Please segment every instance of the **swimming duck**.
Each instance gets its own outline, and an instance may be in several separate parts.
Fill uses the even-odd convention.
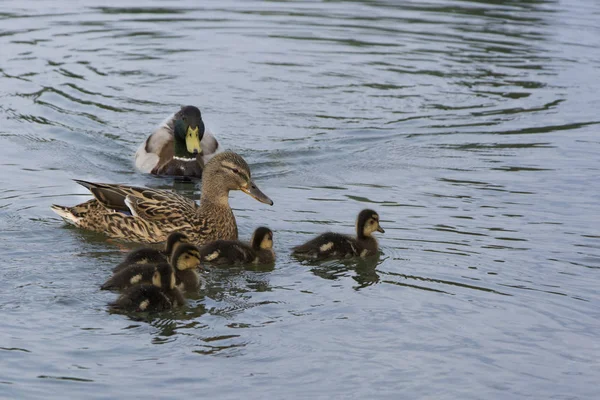
[[[208,161],[219,149],[219,144],[210,131],[206,129],[199,109],[193,106],[185,106],[165,120],[159,126],[138,149],[135,156],[135,164],[137,169],[143,172],[152,174],[201,178],[203,167]]]
[[[75,180],[90,190],[95,198],[84,203],[71,207],[52,205],[52,209],[66,221],[83,228],[104,233],[112,238],[147,243],[163,242],[172,231],[180,231],[186,235],[191,243],[201,244],[216,240],[237,240],[238,236],[237,224],[232,210],[229,205],[228,198],[230,190],[240,190],[261,202],[272,205],[272,201],[252,182],[250,168],[241,156],[232,152],[223,152],[218,154],[207,163],[203,173],[201,201],[199,206],[192,200],[168,190],[153,189],[113,184],[93,183],[79,180]]]
[[[178,287],[188,292],[194,292],[198,291],[200,284],[197,269],[201,268],[200,255],[199,251],[197,247],[188,243],[180,243],[175,248],[171,260],[171,264],[174,269]]]
[[[198,250],[194,245],[183,243],[176,246],[172,255],[170,264],[165,262],[154,264],[133,264],[118,271],[101,286],[101,290],[108,290],[121,289],[142,283],[150,283],[154,277],[154,273],[158,270],[162,274],[168,271],[174,270],[178,288],[190,292],[197,291],[199,287],[199,278],[196,270],[200,266],[200,255]]]
[[[124,289],[135,285],[153,283],[157,280],[157,285],[158,287],[163,280],[169,281],[171,273],[175,273],[171,265],[167,263],[160,263],[156,264],[134,264],[116,273],[103,284],[101,286],[101,290],[109,290]]]
[[[260,227],[255,230],[249,245],[239,241],[219,240],[206,244],[200,248],[201,261],[219,265],[250,264],[248,263],[259,264],[272,264],[275,260],[275,255],[273,249],[273,234],[271,230],[265,227]]]
[[[176,279],[172,268],[168,277],[164,278],[160,276],[160,272],[156,271],[152,280],[152,284],[144,284],[132,286],[123,293],[119,297],[115,302],[108,304],[111,309],[117,311],[156,312],[168,310],[174,307],[185,305],[185,299],[179,290],[176,286]]]
[[[112,271],[116,273],[134,264],[147,264],[167,262],[177,244],[181,243],[185,243],[189,241],[186,235],[180,232],[172,232],[167,238],[165,249],[161,250],[149,247],[144,247],[132,250],[126,257],[124,261],[117,265]]]
[[[304,244],[294,248],[292,254],[302,258],[308,258],[316,260],[321,260],[329,258],[341,258],[357,256],[362,257],[366,257],[376,254],[378,249],[378,244],[372,233],[376,231],[383,233],[384,229],[379,225],[379,216],[374,210],[366,209],[359,213],[356,224],[356,229],[357,237],[355,238],[349,236],[331,232],[324,233],[309,241]]]

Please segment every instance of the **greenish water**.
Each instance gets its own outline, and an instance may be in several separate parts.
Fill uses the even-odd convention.
[[[397,3],[383,0],[342,2],[196,2],[192,1],[80,2],[4,1],[0,7],[0,398],[91,398],[138,397],[287,398],[586,399],[599,398],[600,358],[600,114],[600,5],[594,1],[417,1]],[[171,188],[198,198],[200,193],[192,186],[134,172],[133,152],[158,122],[183,104],[196,104],[224,147],[240,152],[250,164],[257,183],[276,203],[270,208],[238,192],[230,197],[244,240],[259,224],[273,228],[278,261],[272,270],[229,270],[205,275],[206,283],[185,309],[141,321],[107,313],[106,306],[116,295],[98,290],[126,248],[101,236],[66,226],[49,208],[51,203],[74,204],[90,198],[71,178]],[[378,210],[386,233],[379,235],[382,255],[375,261],[302,265],[289,257],[290,248],[327,229],[351,233],[358,210],[368,207]]]

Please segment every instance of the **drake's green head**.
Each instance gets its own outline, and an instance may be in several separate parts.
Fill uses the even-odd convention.
[[[200,111],[197,107],[191,106],[183,106],[180,111],[175,114],[174,119],[174,156],[187,159],[194,159],[202,151],[200,143],[205,132],[205,126],[202,120]]]

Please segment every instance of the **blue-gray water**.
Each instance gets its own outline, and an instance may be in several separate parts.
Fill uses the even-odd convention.
[[[241,2],[151,1],[58,2],[12,0],[0,2],[0,398],[122,398],[134,396],[262,399],[279,398],[591,399],[600,397],[600,4],[596,0],[464,1]],[[75,204],[90,197],[72,178],[172,188],[191,195],[194,187],[134,172],[132,158],[137,146],[161,120],[183,104],[195,104],[224,146],[246,157],[260,186],[276,203],[270,208],[237,191],[230,196],[244,240],[258,224],[273,228],[278,260],[273,270],[232,270],[205,275],[206,285],[185,309],[143,322],[107,313],[106,304],[116,296],[98,289],[123,254],[123,245],[65,225],[49,208],[50,203]],[[356,213],[367,206],[379,210],[386,233],[380,235],[381,255],[377,261],[303,265],[288,257],[290,247],[328,229],[352,233]]]

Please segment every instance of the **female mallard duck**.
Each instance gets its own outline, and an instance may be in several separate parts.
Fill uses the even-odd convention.
[[[140,171],[157,175],[166,175],[201,178],[204,165],[217,151],[220,145],[210,131],[206,129],[201,117],[200,109],[193,106],[185,106],[165,120],[147,139],[138,149],[135,156],[135,165]]]
[[[152,264],[156,263],[167,262],[177,244],[182,243],[187,243],[189,240],[186,235],[180,232],[173,232],[168,236],[164,250],[160,250],[150,247],[143,247],[135,249],[128,253],[124,261],[117,265],[112,271],[116,273],[132,265],[139,264]]]
[[[50,208],[67,221],[80,227],[107,234],[110,238],[149,243],[163,242],[172,231],[179,231],[185,234],[191,243],[200,244],[220,239],[229,240],[237,240],[238,234],[236,221],[227,199],[231,190],[240,190],[261,202],[271,205],[274,203],[252,181],[249,167],[241,156],[232,152],[217,153],[207,164],[203,173],[201,201],[199,206],[192,200],[168,190],[151,189],[121,185],[93,183],[75,180],[91,191],[95,198],[87,202],[71,207],[54,205]]]
[[[207,262],[218,265],[250,264],[248,263],[259,264],[272,264],[275,260],[275,255],[273,249],[273,234],[271,230],[265,227],[260,227],[255,230],[251,240],[250,245],[237,241],[219,240],[206,244],[200,248],[200,252],[201,260]]]
[[[134,264],[122,269],[116,273],[101,286],[101,290],[108,290],[123,289],[135,285],[145,283],[151,283],[155,277],[156,270],[160,272],[161,276],[174,270],[177,283],[179,288],[189,292],[197,291],[199,287],[199,278],[196,270],[200,265],[200,255],[198,250],[195,246],[185,243],[177,245],[172,255],[170,264],[164,262],[156,264]]]
[[[376,231],[384,233],[384,229],[379,225],[379,216],[374,210],[366,209],[359,213],[356,224],[357,237],[353,238],[349,236],[331,232],[324,233],[302,245],[295,247],[292,254],[299,257],[320,260],[331,258],[341,258],[357,256],[364,257],[370,256],[376,254],[378,249],[378,244],[372,233]]]
[[[185,305],[185,299],[179,290],[176,286],[176,279],[172,268],[168,277],[161,277],[160,273],[156,271],[152,280],[152,284],[144,284],[133,286],[128,289],[114,302],[108,305],[111,309],[116,311],[155,312],[168,310],[174,307]]]

